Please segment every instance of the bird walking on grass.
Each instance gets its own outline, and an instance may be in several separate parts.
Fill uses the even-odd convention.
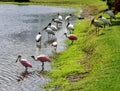
[[[73,41],[77,40],[79,38],[74,34],[70,34],[64,33],[65,36],[70,40],[71,40],[71,44],[73,44]]]
[[[42,54],[36,57],[38,58],[35,58],[35,56],[31,56],[35,61],[39,61],[42,62],[42,67],[41,71],[45,70],[44,69],[44,62],[51,62],[51,59],[46,55]]]
[[[93,19],[92,20],[90,25],[91,27],[91,24],[95,26],[96,28],[96,34],[99,34],[99,28],[103,28],[102,24],[97,20]]]
[[[17,63],[19,61],[25,68],[25,72],[27,72],[28,68],[28,67],[32,68],[32,64],[26,59],[21,59],[21,55],[18,55],[18,57],[16,61]]]
[[[100,15],[98,18],[99,19],[102,21],[103,21],[104,25],[104,29],[105,27],[106,24],[110,26],[113,24],[109,21],[108,20],[108,19]]]
[[[110,16],[110,22],[112,22],[112,19],[116,19],[116,17],[112,11],[108,9],[106,9],[105,12],[107,14]]]

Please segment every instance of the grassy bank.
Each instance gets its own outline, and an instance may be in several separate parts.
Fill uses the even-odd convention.
[[[78,36],[78,40],[73,43],[75,44],[68,46],[68,47],[64,52],[60,53],[53,58],[53,60],[54,64],[52,65],[53,69],[53,70],[48,73],[48,74],[51,79],[50,83],[46,85],[46,88],[50,91],[119,91],[120,87],[120,59],[120,41],[119,43],[120,35],[120,30],[119,32],[120,26],[120,14],[117,15],[117,20],[112,21],[113,25],[110,27],[107,26],[104,30],[102,28],[99,36],[96,35],[94,26],[90,27],[89,28],[90,20],[91,19],[78,20],[75,26],[75,28],[74,33]],[[105,3],[100,0],[31,0],[32,2],[28,4],[32,4],[53,5],[60,6],[73,7],[78,9],[82,8],[86,8],[92,12],[88,15],[94,15],[98,13],[101,10],[106,8]],[[67,44],[69,45],[71,41],[67,40]],[[104,14],[104,16],[108,17],[108,16]]]
[[[100,36],[96,36],[94,27],[89,27],[90,21],[89,19],[82,20],[80,21],[78,20],[76,26],[75,24],[75,29],[74,33],[78,36],[78,40],[72,45],[68,46],[67,50],[63,52],[58,54],[55,58],[53,58],[54,63],[53,66],[53,70],[47,74],[51,77],[51,82],[45,87],[50,91],[99,91],[119,91],[120,87],[119,85],[120,81],[119,74],[120,76],[119,70],[120,48],[119,50],[120,44],[119,42],[118,42],[120,38],[119,33],[120,35],[119,26],[120,22],[119,18],[117,20],[113,21],[113,25],[111,27],[107,27],[103,30],[104,29],[101,29],[100,34]],[[106,8],[105,3],[99,0],[73,0],[69,0],[69,3],[65,3],[60,4],[60,1],[54,1],[50,0],[52,1],[44,1],[41,3],[47,4],[47,3],[55,5],[70,6],[77,8],[84,7],[88,8],[92,13],[92,15],[96,14],[101,10]],[[70,42],[68,39],[67,43],[69,44]],[[67,0],[62,1],[66,2]],[[118,15],[117,17],[119,17],[119,14]],[[107,15],[104,16],[108,17]]]

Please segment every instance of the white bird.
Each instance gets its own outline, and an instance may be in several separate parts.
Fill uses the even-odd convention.
[[[110,26],[111,25],[113,24],[111,22],[107,20],[108,19],[100,15],[98,18],[102,21],[104,22],[104,28],[106,24]]]
[[[71,31],[69,32],[74,31],[74,25],[72,25],[72,24],[68,22],[67,27],[66,25],[67,30]]]
[[[56,18],[55,20],[54,18],[51,20],[57,23],[62,23],[62,21],[60,21],[60,20]]]
[[[58,18],[54,19],[53,17],[52,22],[55,22],[56,23],[56,27],[59,28],[61,25],[62,27],[62,20],[61,22]]]
[[[107,14],[110,16],[110,21],[112,21],[112,18],[116,19],[115,15],[114,14],[111,10],[106,9],[105,12]]]
[[[57,31],[58,29],[56,26],[51,23],[48,24],[48,25],[53,31]]]
[[[72,14],[70,14],[65,17],[65,21],[69,22],[69,21],[72,16]]]
[[[44,28],[43,31],[45,30],[48,34],[48,39],[50,34],[51,35],[53,36],[54,35],[55,37],[55,34],[53,30],[47,26],[47,27]]]
[[[61,22],[63,20],[62,16],[58,13],[58,18]]]
[[[40,32],[36,35],[36,43],[39,42],[40,42],[41,45],[41,40],[42,36]]]
[[[96,28],[96,33],[100,34],[99,33],[99,29],[100,27],[103,28],[102,24],[97,20],[92,19],[90,26],[91,24],[94,25]]]

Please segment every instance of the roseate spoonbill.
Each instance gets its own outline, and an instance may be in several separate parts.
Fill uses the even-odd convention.
[[[50,45],[54,47],[54,48],[56,52],[57,46],[57,41],[55,41]]]
[[[74,31],[74,25],[72,25],[72,24],[68,22],[67,26],[66,27],[70,32],[71,34],[71,31]]]
[[[51,35],[53,36],[54,35],[55,37],[55,34],[53,30],[49,27],[48,26],[46,27],[41,31],[45,31],[44,30],[48,33],[48,39],[50,34]]]
[[[102,24],[97,20],[92,19],[90,26],[92,23],[96,28],[96,33],[100,34],[99,33],[99,27],[103,28]]]
[[[41,61],[42,63],[42,70],[41,71],[45,70],[44,69],[44,62],[50,62],[52,60],[46,55],[42,54],[36,57],[38,58],[35,58],[35,56],[30,56],[36,61]]]
[[[111,24],[112,26],[112,23],[106,19],[106,18],[101,15],[97,18],[104,22],[104,28],[106,24],[110,26]]]
[[[62,16],[58,13],[58,18],[61,22],[63,20]]]
[[[64,33],[65,36],[72,41],[71,44],[73,44],[73,41],[78,39],[78,37],[74,34],[69,34],[69,35],[66,33]]]
[[[38,34],[36,36],[36,43],[39,42],[40,42],[41,45],[41,38],[42,36],[40,32],[38,32]]]
[[[70,14],[65,17],[65,21],[67,21],[68,22],[72,16],[72,14]]]
[[[57,31],[58,29],[56,26],[50,23],[47,25],[51,27],[50,28],[54,31]]]
[[[27,72],[28,68],[28,67],[32,68],[32,64],[27,60],[25,59],[21,59],[21,55],[18,55],[18,57],[16,61],[16,62],[19,61],[25,68],[25,72]]]
[[[105,11],[106,15],[107,13],[110,17],[110,23],[112,20],[112,18],[116,19],[115,15],[114,14],[111,10],[107,9]]]

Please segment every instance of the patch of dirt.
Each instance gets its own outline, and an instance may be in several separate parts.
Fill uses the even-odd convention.
[[[86,18],[90,19],[94,17],[98,12],[97,13],[98,9],[97,6],[86,6],[88,5],[82,7],[82,11],[80,15],[81,16],[85,18]]]
[[[68,80],[72,82],[76,82],[81,79],[82,79],[87,76],[87,74],[90,72],[85,72],[83,73],[77,73],[73,75],[68,76],[67,79]]]

